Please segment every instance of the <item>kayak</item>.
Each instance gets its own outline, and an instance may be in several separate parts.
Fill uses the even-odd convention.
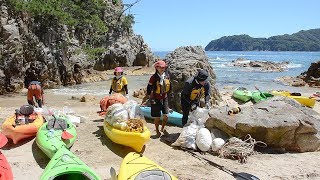
[[[31,121],[27,124],[18,124],[18,122],[16,122],[17,119],[21,119],[26,120],[25,119],[24,115],[15,115],[15,114],[11,116],[4,121],[2,125],[2,133],[8,138],[12,139],[14,144],[16,144],[21,140],[30,137],[36,136],[36,134],[38,130],[43,123],[44,121],[42,115],[39,113],[33,112],[33,113],[29,115],[29,121]]]
[[[131,152],[126,155],[121,164],[120,169],[118,176],[118,180],[132,180],[153,179],[164,179],[177,180],[177,178],[172,175],[166,170],[157,164],[146,157],[138,153],[132,152]]]
[[[63,116],[58,116],[56,121],[54,124],[54,120],[52,116],[50,116],[48,120],[48,122],[44,123],[39,129],[36,136],[36,143],[41,150],[50,158],[52,158],[55,153],[61,148],[65,146],[66,148],[70,148],[74,143],[76,139],[77,135],[75,125],[71,123],[71,122],[67,117]],[[69,133],[73,136],[72,137],[67,139],[63,139],[63,133]],[[64,127],[62,126],[66,126],[66,132],[63,131]]]
[[[183,115],[175,111],[172,111],[174,112],[168,114],[168,123],[176,125],[180,127],[184,127],[182,125],[182,117]],[[151,107],[141,106],[140,108],[143,113],[144,117],[147,118],[152,118],[151,113]],[[163,119],[162,115],[160,119],[163,120]]]
[[[243,101],[241,102],[246,102],[250,100],[251,100],[252,96],[252,92],[247,90],[246,88],[240,87],[233,91],[233,97],[237,99]]]
[[[288,91],[271,91],[272,94],[277,95],[285,96],[293,99],[297,101],[301,104],[306,106],[309,107],[313,108],[315,104],[316,100],[316,98],[303,96],[294,96],[294,94],[299,94],[297,93],[291,93]]]
[[[260,102],[261,101],[267,100],[269,98],[273,97],[274,95],[270,93],[257,91],[253,91],[252,94],[252,100],[256,103]]]
[[[55,153],[46,167],[40,178],[40,180],[58,179],[83,180],[100,180],[101,178],[90,168],[82,161],[65,147],[62,147]]]
[[[149,130],[146,126],[143,127],[143,131],[142,133],[138,132],[128,132],[117,129],[113,127],[105,120],[104,123],[103,128],[104,126],[104,131],[108,138],[115,143],[130,147],[134,149],[135,151],[140,152],[144,149],[143,148],[145,145],[150,139],[150,134],[151,134]]]
[[[5,156],[0,151],[0,180],[13,180],[13,175],[11,167],[7,160]]]

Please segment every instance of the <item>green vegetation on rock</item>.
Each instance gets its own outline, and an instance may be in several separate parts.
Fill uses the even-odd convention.
[[[14,0],[10,0],[10,2],[17,11],[25,11],[29,13],[37,19],[45,19],[49,22],[46,24],[52,24],[52,21],[57,21],[57,23],[65,24],[69,26],[81,27],[85,28],[92,27],[101,33],[107,32],[108,28],[102,19],[103,17],[103,13],[106,8],[106,3],[102,0],[90,0],[86,1],[78,0],[34,0],[28,1]]]

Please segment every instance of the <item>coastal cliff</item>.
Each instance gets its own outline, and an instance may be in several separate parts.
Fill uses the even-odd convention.
[[[118,66],[149,66],[154,60],[154,56],[147,44],[143,40],[142,36],[134,34],[132,27],[134,23],[134,15],[125,13],[128,7],[123,4],[121,0],[79,1],[53,1],[49,0],[44,2],[36,0],[32,1],[0,0],[0,94],[4,94],[8,92],[19,92],[23,88],[32,80],[37,80],[41,82],[45,88],[50,88],[78,84],[83,82],[103,80],[103,75],[99,75],[99,71],[112,69]]]

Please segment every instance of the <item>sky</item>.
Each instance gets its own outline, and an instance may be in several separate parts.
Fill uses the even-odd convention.
[[[125,12],[135,15],[134,33],[142,35],[144,40],[153,51],[172,51],[181,46],[190,46],[201,45],[203,48],[212,40],[218,39],[224,36],[246,34],[252,37],[259,38],[267,38],[275,35],[292,34],[302,30],[306,30],[320,28],[320,0],[226,0],[142,0]],[[137,0],[123,0],[123,4],[135,2]]]

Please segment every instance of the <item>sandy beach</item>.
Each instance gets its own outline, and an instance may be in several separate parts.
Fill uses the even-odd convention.
[[[45,106],[56,109],[61,110],[63,106],[67,106],[74,111],[76,115],[81,116],[83,121],[77,126],[78,138],[71,150],[74,153],[90,167],[95,170],[102,179],[110,179],[109,168],[114,167],[118,173],[124,155],[133,150],[127,147],[116,144],[109,140],[104,133],[103,128],[103,118],[96,113],[99,109],[99,102],[102,96],[96,96],[95,100],[87,102],[80,102],[71,98],[73,95],[58,95],[49,90],[45,92],[46,103]],[[320,179],[320,152],[296,153],[279,153],[272,151],[268,151],[249,156],[247,163],[242,164],[234,160],[220,158],[209,153],[202,155],[214,162],[236,172],[243,172],[250,173],[262,179],[268,180],[271,179]],[[167,126],[168,135],[164,135],[158,139],[152,139],[148,142],[144,155],[157,163],[166,169],[178,178],[183,180],[206,179],[235,179],[231,175],[192,156],[188,153],[170,146],[169,140],[173,140],[177,138],[182,128],[171,126]],[[35,138],[29,138],[15,145],[10,141],[1,151],[7,158],[12,168],[15,179],[19,180],[28,179],[39,179],[50,159],[36,146]],[[0,124],[9,116],[13,114],[15,109],[26,103],[26,90],[20,93],[0,96]],[[224,89],[220,92],[224,99],[230,98],[232,90]],[[150,130],[152,134],[156,134],[153,122],[147,120],[147,126]],[[318,101],[314,110],[320,113]],[[311,95],[309,91],[304,91],[305,95]],[[137,85],[131,90],[142,88]],[[132,97],[132,92],[129,98],[141,101]],[[107,87],[109,87],[109,82],[106,81]],[[90,86],[89,82],[86,86]]]

